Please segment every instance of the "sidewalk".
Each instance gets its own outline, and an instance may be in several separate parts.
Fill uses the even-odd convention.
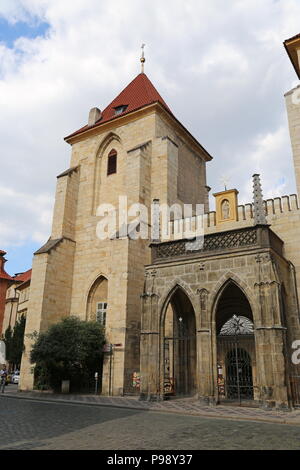
[[[300,410],[285,411],[269,410],[264,410],[259,408],[255,408],[224,405],[212,406],[206,406],[200,403],[194,398],[173,399],[168,401],[154,402],[149,402],[139,401],[137,397],[111,397],[91,395],[71,394],[56,394],[45,392],[32,391],[28,392],[22,392],[18,391],[16,386],[10,385],[5,388],[5,393],[0,395],[11,398],[34,400],[49,402],[115,407],[146,411],[178,413],[188,415],[239,420],[246,420],[277,423],[284,424],[300,425]]]

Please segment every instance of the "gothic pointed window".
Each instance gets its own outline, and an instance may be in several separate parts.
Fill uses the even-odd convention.
[[[107,175],[115,174],[117,171],[117,153],[115,149],[112,149],[109,154],[108,156],[107,171]]]

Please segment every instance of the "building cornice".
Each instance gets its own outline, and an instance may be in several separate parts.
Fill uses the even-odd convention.
[[[97,124],[92,127],[82,130],[82,132],[68,136],[64,140],[71,145],[81,141],[84,139],[92,137],[122,126],[146,116],[153,114],[157,112],[176,128],[179,133],[185,138],[196,153],[201,153],[205,160],[209,162],[213,158],[201,144],[197,140],[181,123],[174,115],[159,102],[156,102],[133,111],[122,116],[117,117],[107,122]]]

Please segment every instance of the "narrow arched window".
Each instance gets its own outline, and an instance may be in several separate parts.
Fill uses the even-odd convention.
[[[109,175],[113,174],[117,172],[117,153],[115,149],[112,149],[109,154],[108,156],[107,171],[107,175]]]

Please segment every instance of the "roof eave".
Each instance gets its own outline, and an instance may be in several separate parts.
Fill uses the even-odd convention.
[[[206,161],[211,161],[213,158],[209,153],[200,143],[187,129],[174,115],[174,114],[169,111],[168,109],[161,105],[161,103],[158,103],[165,112],[180,126],[188,136],[188,137],[192,139],[192,140],[205,156]]]
[[[150,104],[142,106],[141,107],[120,115],[116,116],[114,116],[110,119],[106,121],[102,122],[101,121],[96,123],[92,126],[86,127],[88,128],[83,128],[82,131],[77,131],[71,134],[64,138],[64,139],[67,143],[72,144],[75,139],[86,135],[93,134],[94,131],[102,126],[108,125],[112,123],[113,122],[120,122],[128,117],[140,112],[142,110],[146,110],[144,109],[150,108],[157,104],[157,102],[155,102]]]
[[[164,106],[159,100],[148,105],[145,105],[137,109],[131,111],[123,115],[116,117],[104,122],[100,122],[90,127],[79,132],[74,133],[64,138],[65,141],[70,144],[76,142],[79,137],[81,138],[84,136],[89,136],[89,134],[93,134],[95,130],[101,128],[101,126],[109,125],[113,122],[117,125],[129,117],[134,117],[135,114],[138,114],[142,111],[149,110],[157,108],[161,110],[166,113],[171,119],[177,123],[201,151],[201,152],[205,157],[206,161],[211,161],[213,158],[208,152],[200,143],[182,124],[167,107]]]
[[[299,79],[300,79],[300,65],[297,57],[296,61],[291,52],[296,44],[298,45],[298,48],[300,48],[300,35],[298,35],[293,38],[286,40],[283,44],[285,48],[290,60]]]
[[[24,281],[20,284],[18,285],[17,289],[24,288],[31,283],[31,276],[30,278],[25,281]]]

